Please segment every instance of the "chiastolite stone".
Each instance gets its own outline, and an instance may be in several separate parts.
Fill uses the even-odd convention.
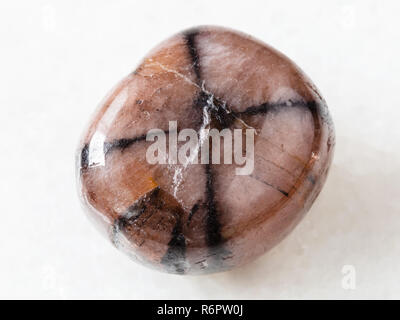
[[[331,162],[335,140],[333,125],[325,102],[315,87],[299,68],[285,56],[267,45],[244,34],[218,27],[199,27],[179,33],[159,45],[148,54],[135,70],[120,82],[103,101],[82,138],[77,155],[77,167],[79,192],[87,212],[115,246],[135,260],[157,269],[180,274],[196,274],[223,271],[253,260],[278,243],[294,228],[310,207],[323,186]]]

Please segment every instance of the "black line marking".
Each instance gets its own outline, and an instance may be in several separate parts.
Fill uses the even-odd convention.
[[[128,138],[116,139],[110,142],[104,142],[104,148],[103,146],[104,153],[105,155],[114,150],[118,149],[122,151],[123,151],[134,143],[146,140],[146,135],[142,135],[134,138]]]
[[[214,179],[213,174],[211,169],[211,165],[207,164],[205,167],[207,180],[206,183],[207,209],[208,213],[206,223],[206,242],[209,247],[214,247],[220,245],[222,241],[221,233],[220,232],[221,226],[218,220],[218,215],[215,202],[214,185],[213,187]]]
[[[123,151],[127,148],[131,146],[132,144],[143,141],[147,141],[146,138],[147,138],[147,134],[146,134],[132,138],[126,138],[116,139],[110,142],[104,142],[104,148],[103,146],[104,154],[106,155],[110,152],[115,150],[119,150]],[[169,135],[169,130],[164,130],[163,132],[164,134]],[[179,132],[180,130],[179,125],[177,129]]]
[[[227,253],[225,249],[221,247],[222,239],[220,231],[221,227],[218,217],[214,196],[213,178],[210,165],[209,164],[205,166],[207,180],[206,183],[206,195],[207,199],[205,204],[207,208],[206,225],[206,243],[209,249],[210,253],[217,256],[214,262],[217,270],[222,260],[217,258]],[[193,104],[197,110],[203,110],[206,108],[216,126],[225,128],[230,126],[233,122],[232,117],[225,109],[223,103],[215,98],[211,94],[201,90],[198,95]],[[198,29],[191,29],[184,34],[192,61],[193,68],[196,76],[198,85],[202,87],[201,78],[200,61],[196,45],[196,37],[198,33]],[[192,209],[188,219],[188,225],[193,215],[198,209],[195,205]],[[202,125],[204,120],[202,114],[199,120],[199,127]],[[212,265],[210,269],[214,269]]]
[[[142,135],[134,138],[128,138],[116,139],[110,142],[104,142],[103,147],[103,151],[104,155],[106,155],[114,150],[119,150],[123,151],[134,143],[146,140],[146,135]],[[81,151],[80,162],[80,166],[82,169],[86,169],[90,166],[89,161],[89,143],[86,143],[83,147]]]
[[[172,231],[171,235],[171,239],[168,244],[168,248],[167,251],[161,260],[161,264],[162,264],[172,271],[179,274],[184,274],[186,270],[186,266],[185,262],[186,258],[186,241],[184,236],[182,232],[182,223],[180,217],[179,217]]]
[[[253,115],[264,114],[270,111],[276,110],[283,107],[293,107],[302,106],[307,107],[310,109],[314,107],[315,106],[315,102],[314,101],[310,102],[307,103],[301,100],[297,101],[288,100],[288,101],[276,103],[272,103],[266,102],[262,104],[255,106],[248,107],[247,109],[241,112],[237,112],[238,115],[247,115],[251,116]]]
[[[269,186],[283,194],[284,196],[288,197],[289,195],[289,193],[283,190],[278,187],[267,182],[261,179],[254,175],[250,175],[250,177],[251,177],[258,181],[263,183],[264,184]]]
[[[116,139],[110,142],[104,142],[103,147],[103,152],[105,156],[111,152],[115,150],[119,150],[123,151],[135,143],[143,141],[147,141],[146,140],[147,135],[143,135],[133,138],[126,138]],[[80,164],[81,169],[86,169],[90,167],[89,160],[89,145],[88,143],[84,145],[81,151]],[[169,134],[169,130],[163,132],[167,135]],[[178,130],[179,132],[179,127]]]
[[[197,50],[196,43],[195,39],[198,34],[198,30],[196,29],[191,29],[184,33],[184,35],[192,62],[192,66],[199,82],[201,78],[200,67],[200,63],[199,56]]]
[[[205,168],[206,172],[206,204],[207,208],[206,231],[206,243],[209,248],[213,248],[220,245],[222,238],[220,232],[221,227],[218,218],[214,196],[213,181],[213,176],[211,171],[211,167],[208,163]],[[199,85],[201,80],[200,61],[196,43],[196,37],[199,32],[196,28],[186,31],[184,34],[192,61],[194,71],[196,75]],[[203,90],[201,90],[194,104],[197,107],[203,108],[207,107],[211,109],[209,101],[212,97]],[[210,110],[212,114],[222,125],[226,124],[228,127],[228,121],[225,123],[223,115],[219,116],[220,110],[215,110]],[[190,221],[194,213],[198,210],[198,206],[194,205],[189,216],[188,223]],[[219,105],[219,101],[214,100],[216,104]],[[222,109],[220,106],[213,109]]]
[[[140,199],[135,202],[134,204],[127,208],[124,214],[117,218],[114,222],[112,230],[112,242],[118,249],[119,245],[119,233],[124,231],[135,223],[146,210],[147,207],[145,202],[150,201],[156,197],[159,192],[160,188],[157,187],[151,191]]]
[[[89,145],[87,144],[85,144],[81,151],[80,162],[80,167],[83,169],[87,169],[88,167],[88,163],[89,149]]]
[[[212,102],[212,106],[210,109],[212,118],[217,120],[216,127],[220,130],[227,128],[230,128],[233,123],[236,119],[235,114],[231,112],[228,112],[226,104],[214,97],[212,97],[213,101]]]
[[[117,248],[119,244],[119,232],[129,231],[131,227],[141,229],[154,214],[156,210],[163,208],[164,204],[162,197],[160,188],[158,186],[144,196],[143,196],[127,209],[126,212],[115,221],[113,231],[113,243]],[[163,265],[167,267],[170,272],[181,274],[185,273],[187,266],[185,262],[186,256],[186,241],[182,231],[181,213],[174,210],[172,213],[178,219],[171,233],[171,238],[169,242],[167,251],[160,261]],[[137,246],[142,246],[146,238],[144,238]],[[161,220],[157,223],[157,227],[160,222]],[[143,218],[138,221],[142,216]]]
[[[198,95],[194,103],[194,106],[202,109],[203,108],[208,106],[208,104],[209,94],[208,94],[202,90],[201,90]]]
[[[250,115],[248,116],[254,115],[267,113],[267,111],[271,109],[271,105],[269,103],[265,103],[258,106],[253,106],[249,107],[245,110],[239,113],[242,115]]]
[[[129,226],[133,225],[137,219],[139,219],[142,214],[146,211],[147,207],[146,203],[149,201],[155,201],[158,194],[161,188],[157,187],[151,191],[138,200],[132,205],[128,207],[124,214],[119,217],[114,224],[118,227],[119,230],[123,230]],[[145,220],[147,221],[149,217]],[[141,224],[143,225],[145,223],[145,222]]]
[[[198,95],[193,105],[198,109],[204,110],[205,107],[212,120],[212,124],[219,130],[225,129],[226,128],[230,128],[233,123],[237,118],[236,114],[227,107],[226,103],[217,98],[211,94],[202,90],[201,90]],[[200,120],[203,120],[202,116]]]
[[[190,224],[191,220],[192,219],[194,214],[197,212],[200,207],[198,203],[196,203],[192,208],[190,211],[187,223],[188,226]]]

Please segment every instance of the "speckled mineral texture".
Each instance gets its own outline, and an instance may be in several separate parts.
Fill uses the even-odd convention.
[[[164,271],[182,274],[195,274],[222,271],[241,265],[256,258],[275,245],[293,229],[310,207],[323,186],[333,154],[334,130],[325,102],[312,83],[293,62],[272,48],[246,35],[226,29],[214,27],[200,27],[177,34],[152,50],[134,71],[119,83],[104,100],[88,127],[79,146],[78,159],[79,191],[88,213],[116,247],[122,250],[135,260]],[[197,153],[185,163],[149,163],[145,153],[154,142],[145,140],[150,129],[161,129],[166,133],[168,148],[172,143],[167,136],[171,134],[170,121],[176,121],[178,132],[185,128],[194,129],[199,137],[208,129],[243,129],[243,142],[249,128],[254,129],[254,169],[248,174],[237,174],[238,163],[202,163]],[[197,144],[202,144],[208,138],[203,135]],[[208,148],[217,147],[212,140]],[[244,142],[240,154],[245,154]],[[178,141],[177,148],[186,142]]]

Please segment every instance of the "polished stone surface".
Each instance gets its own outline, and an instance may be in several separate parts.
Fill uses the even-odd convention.
[[[164,271],[182,274],[193,274],[223,271],[253,260],[272,247],[291,231],[309,209],[322,187],[332,158],[335,140],[333,126],[325,102],[313,84],[289,59],[270,47],[246,35],[226,29],[213,27],[201,27],[180,33],[167,40],[151,51],[134,72],[121,81],[103,101],[83,136],[78,153],[79,190],[88,213],[115,245],[135,260]],[[145,154],[152,142],[146,140],[146,134],[153,129],[160,129],[169,134],[171,121],[176,121],[178,131],[188,128],[195,130],[200,136],[204,129],[242,129],[244,141],[249,128],[254,129],[254,169],[247,175],[237,175],[238,164],[194,162],[157,164],[150,164]]]

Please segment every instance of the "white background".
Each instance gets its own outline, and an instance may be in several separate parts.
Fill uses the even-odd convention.
[[[137,299],[158,298],[238,298],[400,298],[400,80],[400,1],[257,1],[177,0],[159,1],[141,0],[134,1],[2,1],[0,5],[0,169],[0,298],[133,298]],[[97,104],[113,85],[132,70],[149,49],[176,31],[199,24],[216,24],[244,31],[268,43],[290,57],[311,77],[327,101],[336,126],[337,142],[334,160],[327,183],[312,209],[292,234],[272,250],[256,261],[234,271],[207,276],[176,276],[155,272],[132,262],[98,234],[81,210],[75,188],[74,153],[80,135]],[[356,271],[356,289],[347,291],[342,287],[343,265],[353,265]]]

